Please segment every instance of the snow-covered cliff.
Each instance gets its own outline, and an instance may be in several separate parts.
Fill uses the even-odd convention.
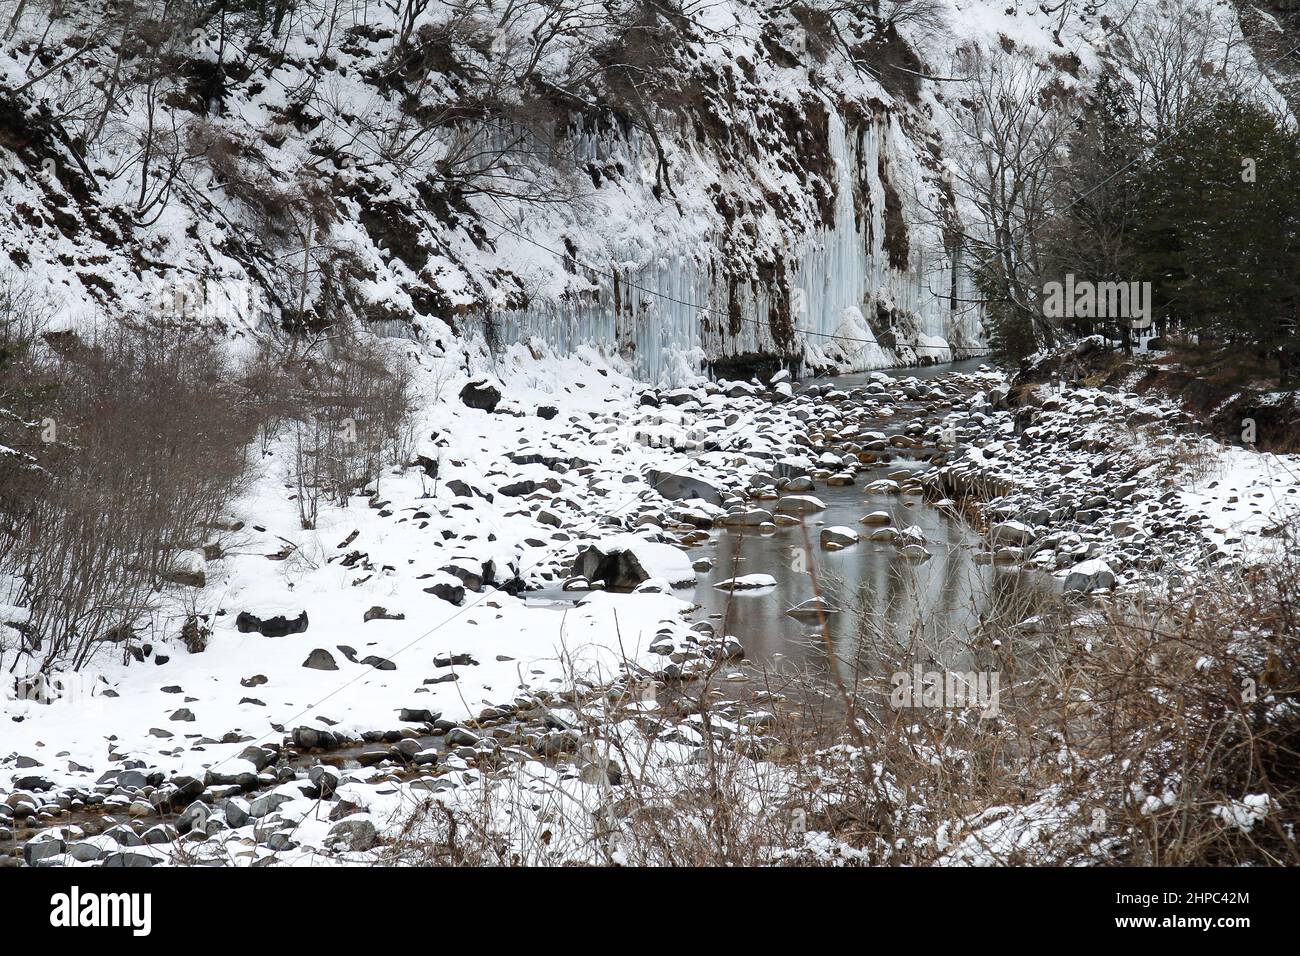
[[[313,327],[356,314],[384,334],[413,336],[438,351],[479,337],[490,346],[537,339],[560,351],[593,343],[652,381],[777,361],[858,369],[948,358],[983,346],[979,308],[958,244],[946,132],[961,86],[949,74],[955,49],[965,44],[1025,50],[1067,85],[1084,84],[1107,49],[1115,23],[1102,4],[1045,9],[1017,0],[884,0],[880,4],[774,3],[752,0],[666,5],[629,1],[501,4],[495,0],[315,0],[293,4],[88,2],[55,6],[33,0],[12,6],[0,36],[0,275],[45,300],[57,325],[74,326],[106,317],[178,312],[237,336],[285,323]]]

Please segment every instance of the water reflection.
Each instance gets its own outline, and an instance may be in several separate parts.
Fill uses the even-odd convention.
[[[1054,598],[1050,578],[975,562],[982,542],[959,516],[916,497],[865,492],[866,484],[902,467],[926,469],[925,461],[900,457],[860,473],[854,487],[818,486],[814,494],[826,504],[827,510],[807,517],[803,526],[782,527],[769,535],[738,527],[718,529],[703,550],[715,560],[712,571],[701,573],[693,597],[701,606],[698,616],[720,622],[744,644],[749,659],[765,669],[824,671],[832,654],[845,682],[852,683],[865,671],[876,671],[875,663],[905,657],[954,669],[973,666],[973,649],[987,644],[991,625],[1017,623]],[[844,524],[862,533],[870,531],[859,519],[873,511],[887,511],[895,528],[920,527],[931,557],[924,561],[905,560],[891,542],[862,541],[841,551],[827,551],[818,546],[822,528]],[[813,582],[840,612],[827,616],[825,634],[818,620],[794,618],[786,612],[816,595]],[[713,586],[733,576],[759,573],[773,576],[776,586],[753,592],[726,592]],[[920,369],[897,370],[893,377],[936,378],[954,371],[974,371],[982,362],[977,359]],[[921,412],[917,404],[905,404],[879,428],[889,434],[900,432]],[[871,379],[867,374],[835,378],[836,387],[850,388]]]

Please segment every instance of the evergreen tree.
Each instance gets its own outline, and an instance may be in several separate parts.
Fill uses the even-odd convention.
[[[1197,336],[1204,346],[1251,350],[1259,358],[1277,358],[1285,374],[1296,346],[1297,305],[1300,290],[1300,134],[1260,106],[1226,100],[1158,145],[1138,176],[1140,228],[1136,266],[1153,280],[1156,311]]]

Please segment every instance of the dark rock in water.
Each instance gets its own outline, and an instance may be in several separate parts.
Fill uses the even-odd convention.
[[[700,499],[715,505],[722,505],[724,498],[722,492],[709,482],[690,476],[652,469],[646,473],[647,479],[657,493],[667,499],[672,500]]]
[[[464,598],[465,589],[462,585],[454,584],[447,582],[442,582],[422,590],[458,607]]]
[[[308,628],[309,622],[305,609],[292,621],[282,615],[263,620],[248,612],[241,612],[236,619],[236,627],[242,633],[258,632],[267,637],[280,637],[305,632]]]
[[[500,390],[488,380],[482,377],[469,382],[461,389],[460,398],[463,403],[469,407],[486,411],[490,413],[494,411],[501,400],[502,394]]]
[[[318,647],[312,651],[302,665],[304,667],[310,669],[334,671],[339,669],[332,655],[327,651]]]

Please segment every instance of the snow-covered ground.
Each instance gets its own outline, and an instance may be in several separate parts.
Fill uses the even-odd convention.
[[[302,530],[282,447],[260,460],[258,481],[229,517],[242,527],[212,534],[222,556],[203,562],[205,586],[167,591],[141,660],[123,664],[112,647],[53,704],[7,697],[0,769],[0,829],[52,826],[28,846],[33,859],[60,860],[66,843],[89,862],[121,852],[118,863],[192,859],[360,862],[382,854],[417,853],[428,799],[479,812],[491,801],[494,824],[522,839],[557,816],[571,821],[571,839],[519,851],[529,862],[608,859],[618,848],[594,843],[581,822],[605,803],[621,772],[637,771],[682,785],[680,758],[704,741],[687,719],[653,747],[603,699],[608,686],[651,715],[655,699],[636,696],[671,660],[686,669],[743,655],[743,645],[685,620],[690,592],[671,589],[695,575],[682,542],[720,519],[752,515],[777,463],[830,476],[854,441],[887,446],[882,433],[846,426],[835,440],[807,434],[862,402],[874,424],[893,413],[873,400],[895,390],[934,400],[924,383],[878,381],[847,393],[826,385],[790,400],[788,386],[697,382],[690,388],[655,393],[591,352],[538,358],[521,346],[471,374],[428,361],[415,346],[394,343],[421,362],[418,465],[393,469],[347,508],[323,507],[314,530]],[[955,446],[937,477],[993,474],[1010,485],[982,504],[995,524],[987,557],[1087,579],[1084,591],[1167,580],[1172,567],[1194,575],[1214,552],[1230,562],[1267,558],[1271,527],[1295,513],[1300,461],[1189,439],[1176,410],[1109,390],[1078,389],[1047,395],[1028,425],[993,407],[1006,391],[1001,375],[986,371],[963,381],[969,397],[928,433],[903,442]],[[576,558],[595,542],[602,553],[634,554],[642,583],[631,593],[592,592],[575,605],[528,604],[518,587],[559,586]],[[308,623],[303,631],[272,638],[236,625],[241,613]],[[191,611],[211,615],[207,649],[191,654],[179,641],[180,624]],[[87,839],[78,815],[92,808],[137,824]],[[468,381],[502,392],[494,413],[467,406],[459,396]],[[311,748],[324,745],[363,763],[342,771],[312,765]],[[776,790],[797,784],[779,766],[748,760],[744,766]],[[736,716],[728,733],[746,740],[763,722],[754,711]],[[796,481],[774,512],[798,511],[810,497]],[[732,583],[762,590],[772,578],[752,573]],[[608,736],[617,729],[623,746],[611,771]],[[210,837],[178,843],[172,826]],[[625,766],[639,745],[645,766]],[[813,859],[828,847],[809,841]],[[725,759],[739,760],[734,738]]]

